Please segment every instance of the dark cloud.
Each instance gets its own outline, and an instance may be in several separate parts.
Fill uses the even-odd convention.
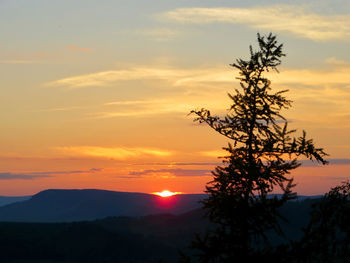
[[[63,171],[45,171],[41,172],[23,173],[12,173],[8,172],[0,173],[0,180],[17,180],[15,179],[30,180],[39,178],[43,178],[52,177],[55,175],[66,174],[78,174],[91,173],[95,173],[103,170],[100,168],[92,168],[88,170],[83,170]]]
[[[350,165],[350,159],[331,159],[329,160],[330,164],[339,165]]]
[[[344,176],[338,177],[340,176],[333,176],[335,177],[331,176],[327,176],[326,179],[329,180],[335,180],[339,181],[337,180],[341,181],[339,180],[345,181],[350,179],[350,175],[349,177]]]
[[[129,173],[129,175],[134,176],[142,176],[152,174],[156,174],[169,173],[175,176],[181,177],[186,176],[206,176],[210,175],[211,170],[205,170],[187,169],[150,169],[146,170],[138,171],[133,171]]]
[[[118,178],[132,179],[139,178],[143,176],[154,174],[159,175],[166,173],[179,177],[194,176],[211,176],[211,170],[207,169],[188,169],[174,168],[172,169],[150,169],[138,171],[132,171],[126,176],[118,176]],[[198,163],[194,162],[184,163],[178,162],[180,163],[151,163],[154,165],[162,165],[166,166],[170,165],[175,166],[179,166],[214,165],[222,165],[222,163],[202,163],[198,162]],[[331,165],[350,165],[350,159],[328,159]],[[303,167],[320,167],[324,165],[322,165],[314,161],[308,160],[301,160],[298,162],[301,162]],[[345,177],[327,177],[327,179],[332,180],[345,180],[349,178]],[[146,165],[151,165],[151,164],[143,164]]]
[[[195,165],[193,166],[198,165],[222,165],[222,163],[216,162],[201,163],[197,162],[199,163],[193,162],[194,163],[189,162],[191,163],[176,163],[172,165],[184,166],[189,165]]]
[[[215,166],[219,166],[223,165],[223,163],[217,162],[187,162],[179,162],[175,163],[150,163],[136,164],[139,165],[150,165],[169,166],[207,166],[211,165]],[[343,158],[345,159],[325,159],[330,162],[328,163],[331,165],[350,165],[350,159]],[[315,161],[307,160],[299,160],[303,167],[319,167],[323,166],[323,165]]]
[[[117,178],[126,179],[138,179],[142,177],[138,176],[117,176]]]
[[[76,174],[89,173],[93,173],[98,172],[104,170],[100,168],[92,168],[88,170],[80,170],[62,171],[52,171],[34,172],[29,174],[36,175],[50,175],[67,174]]]
[[[99,172],[103,170],[102,168],[92,168],[88,171],[91,172]]]
[[[30,180],[40,178],[51,177],[50,175],[46,174],[30,174],[12,173],[0,173],[0,180],[17,180],[15,179]]]
[[[329,165],[350,165],[350,159],[327,159],[325,160],[329,161]],[[299,161],[301,162],[303,167],[319,167],[323,166],[323,165],[315,161],[307,160],[303,160]]]
[[[222,165],[222,163],[218,162],[185,162],[174,162],[170,163],[147,163],[135,164],[138,165],[148,165],[171,166],[188,166],[205,165]]]

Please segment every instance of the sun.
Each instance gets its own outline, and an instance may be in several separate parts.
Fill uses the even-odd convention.
[[[163,197],[168,197],[173,196],[179,194],[181,194],[181,192],[172,192],[168,190],[164,190],[161,192],[154,192],[153,194]]]

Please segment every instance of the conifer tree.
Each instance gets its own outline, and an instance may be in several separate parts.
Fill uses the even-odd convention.
[[[307,138],[304,130],[301,137],[293,137],[295,130],[288,129],[287,121],[280,112],[291,107],[291,101],[284,96],[287,90],[274,92],[271,88],[271,81],[264,76],[265,72],[274,71],[278,72],[277,68],[281,63],[281,58],[286,55],[282,52],[283,45],[278,43],[275,35],[271,34],[265,36],[257,35],[258,47],[256,52],[250,45],[250,56],[248,60],[238,59],[231,66],[239,71],[240,88],[228,94],[233,103],[225,117],[213,116],[209,110],[205,109],[195,110],[190,113],[197,115],[194,121],[207,124],[216,131],[229,139],[228,147],[222,148],[227,151],[227,156],[223,157],[223,166],[217,166],[213,172],[213,180],[207,184],[206,189],[208,196],[203,202],[208,217],[217,227],[203,237],[198,235],[192,244],[192,248],[199,250],[198,258],[199,262],[248,262],[255,259],[260,260],[265,256],[271,257],[272,253],[278,253],[268,246],[267,231],[273,231],[282,234],[278,221],[280,217],[278,210],[285,202],[296,197],[292,189],[295,185],[289,173],[300,165],[297,158],[304,157],[324,164],[328,163],[323,159],[326,155],[322,148],[315,147],[313,140]],[[273,197],[269,195],[276,189],[281,189],[282,195]]]

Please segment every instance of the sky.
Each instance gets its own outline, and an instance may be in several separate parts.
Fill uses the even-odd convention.
[[[211,177],[211,171],[221,162],[222,148],[228,141],[208,127],[193,122],[194,115],[187,115],[192,110],[205,107],[218,115],[224,115],[231,104],[227,94],[239,87],[238,72],[228,65],[240,58],[249,58],[249,44],[256,48],[256,34],[275,33],[287,56],[283,58],[279,73],[269,74],[274,90],[289,89],[287,97],[293,100],[293,107],[281,113],[290,121],[289,127],[297,129],[297,136],[305,129],[317,146],[323,147],[328,154],[329,165],[323,167],[307,161],[291,174],[297,184],[296,191],[300,194],[312,195],[324,193],[350,177],[350,2],[346,0],[277,1],[195,0],[127,0],[0,0],[0,122],[0,195],[31,195],[45,189],[58,188],[80,189],[88,188],[150,193],[165,190],[187,193],[202,193]]]

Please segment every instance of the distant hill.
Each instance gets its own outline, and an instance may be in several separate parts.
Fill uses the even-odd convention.
[[[31,196],[16,196],[12,197],[11,195],[11,197],[7,196],[0,196],[0,207],[3,206],[17,202],[19,202],[27,200],[31,198]]]
[[[86,190],[46,190],[38,193],[27,200],[10,204],[0,207],[0,221],[25,222],[65,222],[74,221],[91,220],[113,216],[131,216],[136,217],[154,214],[165,213],[180,214],[200,207],[198,201],[204,198],[205,194],[185,194],[164,198],[150,194],[108,191],[104,190],[84,189]]]

